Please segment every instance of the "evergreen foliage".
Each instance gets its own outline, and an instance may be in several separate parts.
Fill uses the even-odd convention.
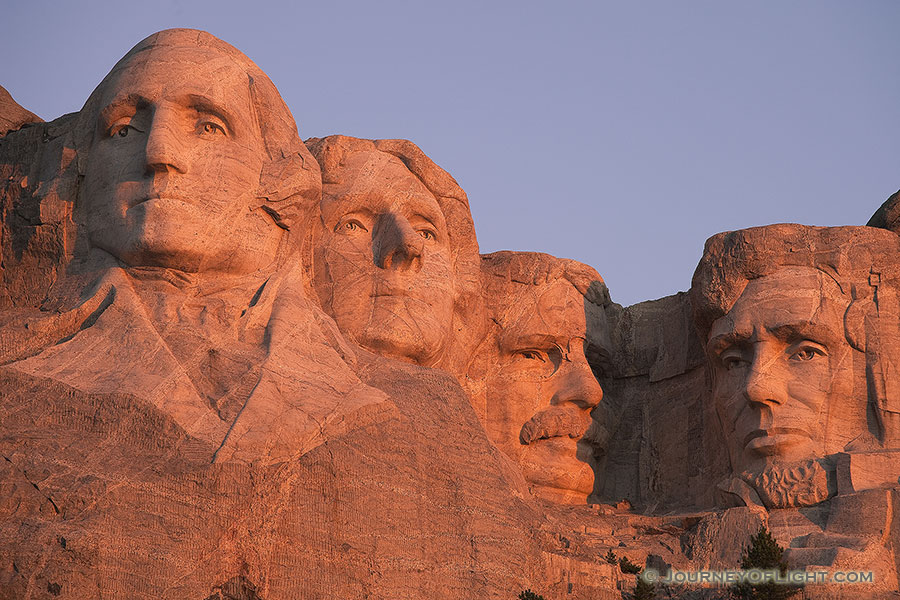
[[[761,527],[756,535],[751,538],[749,546],[742,552],[741,569],[745,571],[754,569],[767,570],[777,570],[779,574],[784,575],[787,571],[787,565],[783,558],[784,549],[780,546],[765,527]],[[760,583],[752,583],[745,581],[733,585],[730,589],[731,596],[737,600],[785,600],[798,593],[803,586],[781,584],[771,581]]]

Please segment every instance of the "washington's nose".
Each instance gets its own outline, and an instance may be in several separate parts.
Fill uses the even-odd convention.
[[[161,107],[156,110],[149,128],[146,147],[146,169],[148,175],[164,172],[174,172],[184,173],[187,167],[183,135],[178,129],[177,116],[165,108]]]
[[[786,395],[786,383],[781,375],[777,371],[775,358],[768,356],[765,352],[758,349],[748,368],[744,388],[744,395],[750,404],[761,405],[779,405],[784,403]]]
[[[603,397],[603,391],[586,360],[582,359],[573,362],[567,361],[563,362],[557,375],[559,382],[551,404],[558,405],[569,403],[583,409],[589,410],[599,405]]]
[[[421,266],[421,259],[424,246],[424,240],[413,228],[405,217],[391,213],[380,216],[373,235],[373,253],[375,262],[378,267],[383,269],[406,270],[418,270]]]

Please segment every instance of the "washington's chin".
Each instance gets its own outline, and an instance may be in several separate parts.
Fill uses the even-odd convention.
[[[431,366],[440,358],[441,348],[439,341],[433,341],[429,342],[421,338],[421,332],[408,330],[392,330],[388,327],[368,327],[355,339],[359,345],[377,354],[425,366]]]

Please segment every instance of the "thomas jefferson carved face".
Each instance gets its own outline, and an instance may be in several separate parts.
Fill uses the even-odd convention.
[[[557,281],[537,286],[521,286],[521,293],[510,299],[510,309],[502,320],[498,362],[488,373],[485,424],[488,435],[501,451],[517,462],[535,494],[550,500],[565,503],[583,503],[593,490],[594,476],[592,466],[598,450],[605,450],[606,433],[600,425],[592,422],[590,413],[601,401],[603,392],[588,363],[586,356],[597,342],[586,339],[585,306],[595,308],[567,280]]]
[[[316,289],[326,311],[332,316],[343,333],[364,347],[381,354],[425,365],[433,365],[440,357],[449,334],[454,298],[454,286],[449,234],[444,216],[434,196],[397,158],[384,152],[366,151],[350,155],[330,177],[335,183],[325,185],[321,204],[324,232],[317,257]]]
[[[823,273],[811,268],[784,268],[774,274],[750,281],[729,312],[712,324],[708,345],[715,376],[714,397],[719,417],[723,425],[735,471],[757,471],[770,465],[822,457],[830,451],[826,435],[830,403],[851,398],[851,348],[844,335],[843,317],[847,304],[836,283]]]
[[[251,95],[248,73],[226,55],[205,47],[157,47],[137,53],[103,84],[99,116],[85,171],[82,196],[90,245],[101,248],[130,266],[161,266],[187,271],[250,272],[273,261],[282,231],[259,210],[253,210],[262,167],[264,148]]]

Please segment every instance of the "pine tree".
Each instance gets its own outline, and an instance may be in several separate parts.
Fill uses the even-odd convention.
[[[741,568],[745,571],[754,569],[765,570],[776,570],[783,576],[787,571],[787,565],[782,558],[784,550],[776,541],[765,527],[761,527],[755,536],[751,537],[750,544],[742,553]],[[798,593],[802,586],[780,584],[772,581],[761,583],[752,583],[745,581],[734,585],[730,589],[732,597],[738,600],[785,600]]]
[[[645,581],[643,577],[638,576],[636,585],[634,589],[633,596],[633,600],[654,600],[656,597],[655,585]]]
[[[533,592],[529,589],[523,591],[517,596],[518,600],[545,600],[545,598],[541,595]]]

